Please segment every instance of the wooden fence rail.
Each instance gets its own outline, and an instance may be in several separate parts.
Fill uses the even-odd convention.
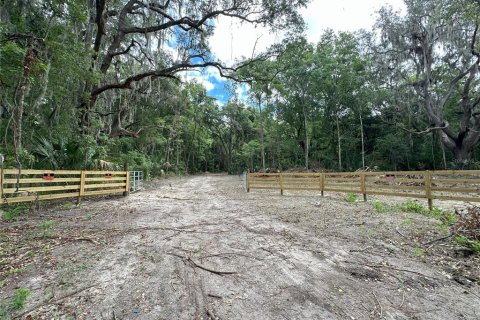
[[[80,200],[81,197],[99,195],[121,194],[128,195],[129,187],[129,171],[85,171],[63,170],[28,170],[4,169],[0,171],[0,204],[13,203],[76,197]]]
[[[464,170],[446,171],[412,171],[378,172],[314,173],[247,173],[247,193],[252,189],[280,190],[281,195],[285,190],[300,191],[306,190],[313,191],[320,191],[322,196],[327,192],[358,193],[363,195],[364,201],[368,200],[366,195],[378,195],[408,197],[426,199],[431,210],[434,199],[480,202],[480,170]]]

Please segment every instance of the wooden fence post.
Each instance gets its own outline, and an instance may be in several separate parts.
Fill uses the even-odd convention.
[[[282,173],[279,173],[280,190],[280,194],[283,195],[283,180]]]
[[[3,203],[3,185],[4,175],[3,168],[1,168],[0,171],[0,203]]]
[[[128,163],[125,163],[124,165],[124,169],[126,177],[125,190],[123,194],[123,196],[128,196],[129,194],[130,188],[129,190],[130,178],[130,174],[128,166]]]
[[[431,189],[432,183],[432,176],[430,171],[427,171],[425,174],[425,184],[426,196],[428,200],[428,204],[429,210],[432,210],[433,208],[433,201]]]
[[[365,203],[367,201],[366,184],[366,176],[364,172],[362,173],[360,173],[361,185],[361,191],[363,195],[363,199]]]
[[[79,196],[77,202],[77,204],[80,204],[81,201],[81,197],[83,197],[85,193],[85,171],[82,170],[81,172],[80,179],[80,183]]]
[[[325,173],[321,173],[321,194],[322,198],[324,196],[325,182]]]
[[[250,172],[247,171],[246,174],[246,188],[248,194],[250,191]]]

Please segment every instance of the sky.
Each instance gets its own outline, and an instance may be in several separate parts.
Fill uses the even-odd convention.
[[[385,5],[391,5],[394,9],[402,11],[405,7],[402,0],[314,0],[305,8],[300,11],[307,25],[306,36],[309,41],[315,43],[319,40],[324,30],[329,28],[335,31],[354,31],[360,29],[371,30],[375,21],[375,12]],[[251,57],[255,47],[255,53],[261,52],[276,42],[281,41],[281,34],[270,33],[266,28],[259,27],[246,23],[240,23],[238,19],[227,17],[220,17],[217,22],[217,26],[213,35],[209,40],[212,51],[216,58],[228,65],[232,64],[235,60],[244,57]],[[227,101],[229,96],[225,88],[225,82],[214,69],[208,69],[202,72],[189,73],[188,78],[204,85],[209,95],[215,97],[219,105],[223,105]],[[237,88],[237,93],[245,99],[248,88],[244,85]]]

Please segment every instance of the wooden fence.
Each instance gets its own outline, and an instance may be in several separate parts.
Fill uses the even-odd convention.
[[[391,172],[359,172],[337,173],[248,173],[247,178],[247,193],[252,189],[268,189],[279,190],[282,195],[284,190],[302,190],[319,191],[323,197],[324,192],[335,192],[363,194],[364,201],[368,200],[366,195],[376,195],[395,196],[427,199],[431,210],[434,199],[480,202],[480,170],[459,170],[457,171],[413,171]]]
[[[1,204],[33,201],[76,197],[80,198],[86,196],[121,194],[127,195],[129,190],[129,171],[99,171],[45,170],[29,170],[3,169],[0,173],[0,192]]]

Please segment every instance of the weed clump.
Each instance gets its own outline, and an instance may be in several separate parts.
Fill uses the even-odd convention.
[[[29,207],[26,205],[11,205],[6,207],[2,215],[4,220],[11,220],[15,219],[20,216],[25,214],[29,211]]]
[[[356,202],[358,198],[357,194],[353,193],[348,193],[345,197],[344,199],[348,202],[350,203],[354,203]]]

